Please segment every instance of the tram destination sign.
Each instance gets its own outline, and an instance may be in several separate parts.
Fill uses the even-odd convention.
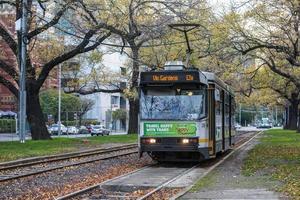
[[[141,75],[141,83],[160,83],[179,82],[187,82],[185,83],[192,82],[199,82],[199,72],[197,71],[190,71],[184,72],[180,71],[182,72],[142,72]]]
[[[197,128],[197,124],[194,122],[144,122],[143,126],[144,130],[144,136],[165,136],[163,137],[172,136],[195,136],[196,134]]]

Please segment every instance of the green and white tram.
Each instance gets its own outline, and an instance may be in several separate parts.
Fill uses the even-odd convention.
[[[165,70],[140,72],[139,90],[140,100],[139,125],[139,150],[141,157],[145,151],[155,160],[164,161],[198,161],[215,157],[217,153],[225,151],[234,145],[234,99],[233,93],[227,85],[212,73],[202,72],[197,69],[191,68],[186,69],[181,62],[170,62],[165,65]]]

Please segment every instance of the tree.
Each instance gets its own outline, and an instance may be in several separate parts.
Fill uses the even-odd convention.
[[[231,35],[230,39],[233,49],[245,56],[252,58],[257,65],[257,68],[266,67],[274,73],[278,75],[275,82],[273,81],[269,82],[268,88],[275,92],[285,99],[289,108],[289,112],[287,128],[296,129],[297,125],[297,121],[299,98],[300,79],[298,78],[300,74],[300,65],[299,61],[300,51],[299,46],[300,32],[299,28],[300,16],[300,5],[299,1],[293,0],[278,1],[272,0],[251,0],[246,2],[241,7],[233,8],[227,20],[230,25]],[[253,86],[250,82],[248,90],[253,91]],[[258,70],[254,70],[253,78]],[[259,80],[264,80],[265,77]],[[274,83],[280,83],[274,85]]]
[[[51,138],[45,125],[39,98],[39,92],[51,72],[58,65],[76,56],[96,49],[104,40],[110,36],[110,31],[103,31],[101,24],[97,24],[97,26],[91,26],[86,21],[87,16],[89,16],[89,12],[82,1],[60,1],[60,3],[46,0],[47,1],[28,1],[29,25],[29,30],[25,38],[20,38],[20,34],[16,37],[9,32],[8,28],[0,24],[0,35],[2,39],[6,44],[17,60],[19,51],[18,44],[22,39],[26,39],[28,43],[28,48],[26,64],[26,79],[27,101],[27,118],[30,125],[32,138],[34,140]],[[38,43],[43,42],[44,40],[53,29],[59,30],[61,35],[68,34],[68,41],[72,41],[70,45],[66,46],[56,53],[47,58],[43,58],[41,62],[34,56],[34,51],[37,51]],[[0,69],[4,72],[0,76],[0,83],[6,87],[18,98],[19,89],[18,85],[19,77],[19,68],[16,63],[10,63],[6,61],[1,56],[0,61]],[[15,8],[15,19],[21,18],[22,5],[20,0],[10,1],[0,0],[0,5],[7,4]],[[62,36],[53,38],[59,43],[63,42]],[[76,16],[69,20],[67,16]],[[66,22],[66,27],[62,21]],[[48,50],[51,51],[50,47]]]
[[[48,90],[40,93],[40,99],[41,107],[43,111],[43,113],[54,116],[56,122],[58,118],[58,91],[56,90]],[[82,108],[82,102],[79,97],[76,96],[72,94],[68,94],[62,93],[61,98],[61,109],[62,113],[70,112],[74,113],[78,111],[81,113],[83,111],[79,110]]]
[[[112,112],[112,116],[114,120],[126,120],[127,116],[127,113],[125,109],[118,109]]]
[[[129,84],[125,90],[118,85],[110,85],[108,89],[112,92],[123,92],[129,100],[129,124],[128,133],[137,133],[138,127],[138,115],[139,105],[137,92],[139,71],[139,67],[142,63],[140,57],[140,50],[144,47],[150,45],[151,41],[159,38],[166,34],[168,28],[167,24],[177,21],[183,20],[188,21],[192,16],[192,9],[200,11],[199,6],[203,1],[201,0],[177,0],[163,1],[141,0],[119,0],[115,1],[107,0],[102,1],[94,1],[86,2],[86,8],[98,8],[96,9],[90,9],[88,16],[91,26],[101,26],[108,30],[114,34],[110,41],[121,42],[121,45],[111,45],[119,48],[121,53],[126,53],[130,59],[130,68],[126,71],[130,71],[130,77]],[[98,92],[103,92],[103,88],[95,86],[97,87],[86,88],[85,90],[73,91],[83,94]],[[103,11],[99,14],[99,10]],[[129,49],[124,51],[124,48]]]
[[[297,125],[298,109],[300,101],[300,91],[298,87],[290,80],[283,77],[275,73],[268,68],[263,66],[259,67],[255,66],[255,68],[247,75],[251,77],[250,87],[256,91],[253,91],[251,96],[250,101],[256,104],[260,104],[272,106],[277,105],[284,107],[287,106],[289,110],[286,123],[285,128],[295,130],[297,129]]]
[[[90,110],[92,109],[95,103],[94,101],[90,99],[82,98],[80,101],[80,106],[77,112],[77,115],[79,119],[79,125],[80,127],[82,123],[82,119],[84,115],[85,114]]]

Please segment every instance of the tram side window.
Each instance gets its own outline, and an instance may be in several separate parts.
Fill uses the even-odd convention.
[[[216,115],[221,115],[221,105],[222,105],[221,101],[220,90],[216,89],[215,96],[216,101],[215,102]]]
[[[231,121],[232,127],[234,127],[235,121],[235,120],[234,116],[236,107],[234,98],[232,96],[231,98],[231,114],[232,120]]]
[[[216,101],[215,105],[216,109],[216,113],[217,115],[221,115],[221,102],[220,101]]]

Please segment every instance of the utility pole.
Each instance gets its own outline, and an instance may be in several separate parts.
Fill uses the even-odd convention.
[[[20,66],[19,93],[19,127],[20,141],[21,143],[25,143],[26,135],[26,73],[27,47],[27,13],[28,9],[27,0],[23,0],[22,3],[22,10],[21,31],[21,51],[20,62]]]
[[[276,127],[278,124],[278,117],[277,106],[275,106],[275,121]]]
[[[242,109],[241,111],[242,107],[241,109],[241,104],[239,104],[239,122],[242,127],[242,117],[241,119]]]
[[[113,118],[112,120],[113,116],[112,111],[113,113],[112,109],[112,105],[113,101],[112,103],[113,98],[111,94],[111,98],[110,111],[111,109],[110,118],[111,116],[110,127],[111,131],[112,131],[113,125]]]
[[[59,64],[58,67],[58,135],[61,135],[61,64]]]

